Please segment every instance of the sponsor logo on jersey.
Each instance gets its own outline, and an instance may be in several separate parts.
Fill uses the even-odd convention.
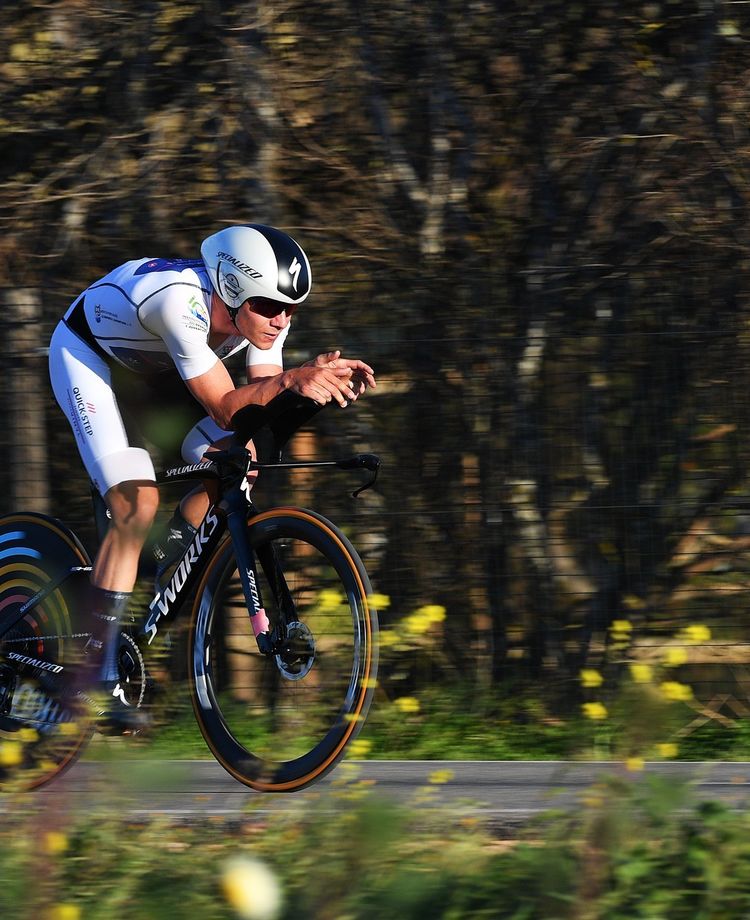
[[[209,325],[209,319],[208,312],[204,304],[199,301],[195,296],[192,296],[188,304],[188,308],[192,316],[207,328]]]
[[[104,320],[106,320],[126,326],[130,326],[131,323],[119,317],[114,311],[103,308],[101,304],[96,304],[94,308],[94,318],[96,323],[99,324]]]
[[[72,392],[75,400],[75,404],[82,428],[89,437],[93,436],[93,431],[87,410],[87,405],[84,400],[78,387],[74,387]]]

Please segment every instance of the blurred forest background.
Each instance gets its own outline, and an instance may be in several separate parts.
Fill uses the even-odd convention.
[[[256,221],[287,228],[304,246],[313,264],[314,292],[296,318],[287,358],[290,365],[333,347],[368,361],[378,371],[379,389],[345,412],[328,411],[294,449],[307,457],[375,450],[385,461],[378,488],[351,502],[345,480],[268,477],[256,496],[261,506],[279,496],[314,507],[345,526],[366,560],[376,591],[390,599],[382,620],[395,630],[425,604],[445,608],[425,636],[418,629],[400,666],[401,694],[452,681],[473,688],[530,688],[559,714],[582,700],[581,668],[618,673],[612,640],[632,631],[629,655],[648,661],[688,624],[705,624],[712,637],[686,652],[682,671],[717,711],[729,700],[737,714],[747,696],[750,519],[748,367],[750,356],[750,9],[743,4],[705,0],[632,4],[562,0],[194,0],[96,4],[79,0],[6,2],[0,10],[0,298],[0,437],[5,469],[0,511],[33,507],[52,511],[91,538],[88,492],[71,437],[47,387],[45,347],[53,327],[75,294],[117,263],[142,256],[195,257],[201,238],[227,224]]]

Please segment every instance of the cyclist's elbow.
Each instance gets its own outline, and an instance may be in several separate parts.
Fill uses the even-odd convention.
[[[231,422],[233,413],[229,407],[221,405],[210,408],[208,414],[212,421],[220,428],[226,431],[231,431]]]

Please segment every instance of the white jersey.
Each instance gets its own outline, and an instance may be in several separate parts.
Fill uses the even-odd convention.
[[[230,336],[211,347],[209,337],[212,304],[211,285],[202,260],[158,259],[141,259],[124,263],[90,286],[74,303],[66,314],[66,319],[82,305],[87,325],[100,348],[115,361],[137,373],[152,374],[176,368],[183,380],[197,377],[209,371],[218,360],[224,360],[246,347],[246,366],[263,364],[283,367],[282,350],[289,328],[287,324],[270,349],[264,350],[255,347],[240,335]]]
[[[184,381],[206,373],[219,361],[246,348],[246,366],[271,365],[282,367],[282,347],[290,326],[286,325],[270,349],[257,349],[239,334],[209,346],[211,310],[211,285],[202,261],[144,259],[126,262],[89,287],[77,298],[53,333],[49,353],[50,377],[57,402],[69,420],[78,448],[92,482],[103,496],[114,486],[126,481],[155,481],[153,462],[147,450],[137,445],[141,434],[126,427],[113,382],[113,366],[115,362],[139,374],[150,376],[176,368]],[[229,434],[206,416],[187,432],[182,443],[182,458],[188,463],[199,463],[210,446]],[[161,387],[156,377],[157,393],[167,399],[168,386]],[[187,387],[183,397],[192,402]]]

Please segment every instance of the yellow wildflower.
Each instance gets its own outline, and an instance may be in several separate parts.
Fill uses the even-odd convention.
[[[0,766],[9,767],[19,766],[23,760],[23,752],[22,743],[15,741],[7,741],[0,744]]]
[[[368,740],[356,739],[349,745],[348,750],[349,756],[355,759],[362,759],[369,753],[372,748],[372,742]]]
[[[688,655],[686,650],[682,647],[671,647],[666,650],[664,657],[664,665],[670,667],[678,667],[685,664],[688,660]]]
[[[426,618],[430,623],[434,624],[439,623],[444,621],[447,615],[446,608],[440,605],[431,604],[421,607],[417,612]]]
[[[432,772],[429,776],[429,782],[436,785],[445,784],[451,781],[455,775],[453,771],[449,769],[442,769]]]
[[[601,702],[589,702],[583,704],[582,708],[584,715],[588,718],[596,721],[606,719],[608,715],[606,707]]]
[[[631,772],[636,772],[644,770],[644,761],[642,757],[636,756],[631,756],[626,759],[625,764],[627,770]]]
[[[666,699],[673,701],[689,701],[693,696],[692,690],[690,686],[674,681],[666,681],[661,684],[661,690]]]
[[[428,631],[431,624],[430,620],[417,610],[404,619],[403,625],[406,632],[416,635],[420,635]]]
[[[582,669],[580,672],[580,679],[584,688],[595,688],[601,686],[604,680],[600,672],[594,669]]]
[[[381,631],[379,635],[379,640],[381,648],[391,648],[397,645],[399,641],[398,635],[393,630]]]
[[[650,665],[643,663],[636,663],[634,662],[629,665],[630,674],[634,682],[643,684],[648,683],[652,680],[653,672]]]
[[[666,759],[672,759],[676,757],[678,753],[678,748],[677,744],[670,742],[666,743],[660,743],[657,747],[660,756]]]
[[[446,616],[446,610],[443,606],[433,604],[421,606],[411,613],[403,622],[403,626],[408,633],[419,635],[426,633],[432,626],[445,620]]]
[[[274,920],[279,915],[282,903],[281,887],[275,873],[262,861],[245,856],[230,858],[224,866],[222,877],[222,886],[228,902],[243,920]]]
[[[373,593],[368,596],[369,603],[375,608],[379,610],[387,609],[391,605],[390,597],[387,595],[379,593]]]
[[[632,624],[627,620],[623,619],[613,620],[610,630],[615,641],[625,642],[629,639],[632,631]]]
[[[50,831],[46,833],[44,840],[44,847],[47,853],[51,855],[56,855],[65,852],[68,846],[68,840],[65,834],[57,831]]]
[[[710,629],[706,626],[702,624],[692,624],[683,629],[683,635],[686,641],[691,644],[702,644],[710,641],[711,637]]]
[[[322,589],[318,596],[318,608],[321,613],[332,613],[345,602],[345,597],[342,592],[335,589]]]
[[[394,700],[394,704],[399,711],[405,714],[411,714],[418,713],[421,707],[419,701],[413,697],[402,697]]]
[[[81,910],[77,905],[70,903],[60,903],[54,906],[50,914],[51,920],[78,920],[81,916]]]

